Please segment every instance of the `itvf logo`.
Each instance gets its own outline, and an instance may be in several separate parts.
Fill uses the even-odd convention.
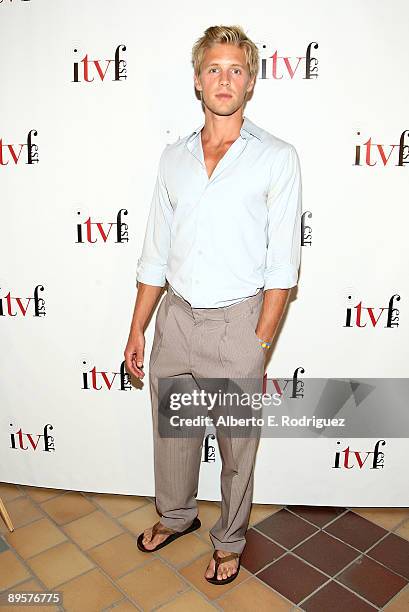
[[[309,211],[304,211],[301,217],[301,246],[307,246],[305,245],[312,246],[312,227],[306,223],[306,217],[311,218],[313,214]]]
[[[81,60],[74,62],[74,77],[72,82],[82,82],[80,81],[91,82],[96,81],[103,82],[113,62],[113,81],[120,81],[127,78],[126,73],[127,72],[126,67],[127,63],[124,59],[120,59],[120,51],[126,51],[126,45],[118,45],[114,54],[114,59],[108,59],[104,60],[106,64],[105,68],[102,67],[102,60],[90,60],[87,53]],[[74,49],[74,53],[78,53],[78,49]]]
[[[117,227],[115,233],[111,234],[112,239],[113,242],[118,243],[126,242],[129,240],[128,229],[128,225],[122,221],[122,214],[127,215],[128,211],[125,209],[120,209],[117,214],[116,222],[110,222],[104,223],[91,221],[91,217],[76,226],[77,232],[77,238],[76,243],[95,243],[102,240],[105,244],[107,242],[113,227]],[[78,212],[76,213],[79,215],[82,213]]]
[[[215,435],[210,433],[205,436],[203,448],[203,462],[215,462],[216,453],[216,449],[214,445],[210,444],[210,439],[215,440]]]
[[[132,389],[131,379],[130,376],[125,369],[125,361],[122,361],[119,372],[97,371],[95,366],[89,370],[82,372],[83,390],[95,390],[99,391],[103,389],[111,390],[114,388],[123,391]],[[87,362],[83,360],[83,365],[87,365]]]
[[[279,405],[281,403],[281,399],[286,391],[291,395],[288,396],[294,399],[304,397],[305,382],[301,379],[299,379],[299,373],[305,373],[304,368],[299,367],[294,370],[293,377],[290,379],[278,379],[268,378],[267,373],[264,374],[263,379],[263,394],[267,394],[267,386],[269,381],[276,392],[269,395],[275,400],[275,405]]]
[[[43,430],[43,434],[36,434],[26,433],[21,429],[10,434],[11,446],[12,449],[25,450],[32,450],[34,451],[41,450],[46,452],[55,451],[54,442],[54,437],[49,434],[47,430],[53,430],[53,426],[50,424],[46,424]],[[9,427],[13,427],[12,422]]]
[[[332,467],[338,469],[351,469],[355,468],[362,469],[366,467],[369,469],[376,469],[384,467],[384,453],[379,450],[379,445],[386,446],[386,441],[382,439],[376,442],[373,451],[351,451],[349,446],[342,451],[335,451],[335,461]],[[372,462],[368,461],[369,455],[373,455]],[[337,444],[339,445],[342,443],[337,440]]]
[[[392,164],[390,163],[391,157],[397,159],[397,163],[393,164],[396,166],[402,166],[405,164],[409,163],[409,143],[405,145],[405,140],[406,136],[409,132],[409,130],[405,130],[400,134],[399,144],[384,145],[379,143],[372,143],[372,137],[362,144],[357,144],[355,147],[355,160],[353,165],[360,166],[375,166],[381,163],[384,167]],[[387,146],[391,148],[388,154],[384,151]],[[360,136],[360,131],[356,133]]]
[[[298,56],[294,57],[288,56],[280,56],[276,49],[270,56],[267,43],[258,43],[260,55],[260,64],[259,79],[274,79],[276,80],[287,79],[291,80],[298,76],[304,79],[318,78],[318,59],[312,56],[312,49],[318,50],[318,42],[313,42],[309,43],[304,56]]]
[[[4,143],[2,138],[0,138],[0,165],[5,166],[10,164],[15,165],[24,163],[29,164],[38,163],[39,159],[38,154],[38,145],[33,142],[33,136],[37,136],[39,134],[34,128],[28,132],[25,143],[14,144],[12,143]]]
[[[395,327],[399,325],[399,310],[394,305],[394,300],[400,301],[401,297],[397,294],[393,294],[390,299],[387,307],[379,307],[379,314],[376,316],[374,307],[364,307],[361,300],[357,305],[351,307],[347,307],[345,327],[358,327],[362,328],[368,326],[377,327],[385,310],[387,314],[382,318],[386,320],[384,327],[389,328]],[[347,296],[347,300],[352,300],[352,296]]]
[[[33,297],[24,298],[18,297],[13,297],[10,292],[3,297],[0,297],[0,316],[26,316],[28,313],[31,305],[31,311],[33,311],[33,316],[45,316],[45,300],[39,297],[39,291],[44,291],[44,286],[38,285],[34,288]],[[26,300],[26,305],[23,304],[23,300]]]

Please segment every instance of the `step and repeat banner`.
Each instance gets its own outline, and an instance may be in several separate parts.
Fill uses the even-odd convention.
[[[265,389],[283,396],[290,414],[300,414],[309,380],[357,380],[357,385],[383,382],[383,402],[372,415],[370,402],[358,428],[309,427],[309,435],[287,431],[261,439],[256,465],[254,503],[368,506],[409,506],[408,459],[409,429],[397,413],[407,390],[408,300],[409,89],[407,38],[409,7],[403,0],[386,3],[350,0],[329,9],[325,0],[283,2],[262,0],[254,7],[243,0],[209,1],[193,10],[190,2],[160,3],[48,0],[1,0],[0,5],[0,163],[1,209],[0,328],[1,344],[0,481],[36,486],[154,496],[152,429],[148,376],[142,382],[129,376],[124,366],[124,355],[136,294],[136,267],[141,251],[160,155],[164,147],[194,130],[204,117],[194,91],[190,50],[209,25],[240,25],[260,49],[261,63],[253,97],[244,110],[247,118],[296,147],[301,163],[303,191],[302,257],[298,287],[294,288],[272,353],[266,364]],[[209,433],[204,442],[198,499],[220,500],[220,457],[216,439]],[[333,395],[324,384],[317,415],[353,415],[349,399],[357,400],[354,384],[334,408]],[[155,312],[146,331],[146,371],[153,338]],[[353,403],[355,412],[363,402],[362,397]]]

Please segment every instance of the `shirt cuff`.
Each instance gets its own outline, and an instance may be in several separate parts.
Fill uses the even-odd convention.
[[[275,288],[290,288],[297,285],[298,279],[298,271],[295,265],[291,264],[277,264],[266,269],[264,275],[264,282],[265,280],[264,290]]]
[[[166,277],[167,265],[162,265],[154,264],[143,262],[140,258],[137,265],[136,281],[155,286],[159,286],[163,287],[166,282]]]

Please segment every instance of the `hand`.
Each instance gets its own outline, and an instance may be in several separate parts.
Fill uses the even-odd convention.
[[[133,373],[138,378],[142,379],[145,375],[143,368],[145,341],[144,333],[141,331],[136,331],[129,336],[128,342],[124,352],[126,366],[129,372]]]

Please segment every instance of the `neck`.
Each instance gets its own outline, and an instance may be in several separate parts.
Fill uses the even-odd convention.
[[[242,107],[232,115],[226,116],[217,115],[205,108],[205,123],[202,132],[202,141],[208,143],[221,144],[227,142],[233,142],[238,138],[243,121],[243,110]]]

